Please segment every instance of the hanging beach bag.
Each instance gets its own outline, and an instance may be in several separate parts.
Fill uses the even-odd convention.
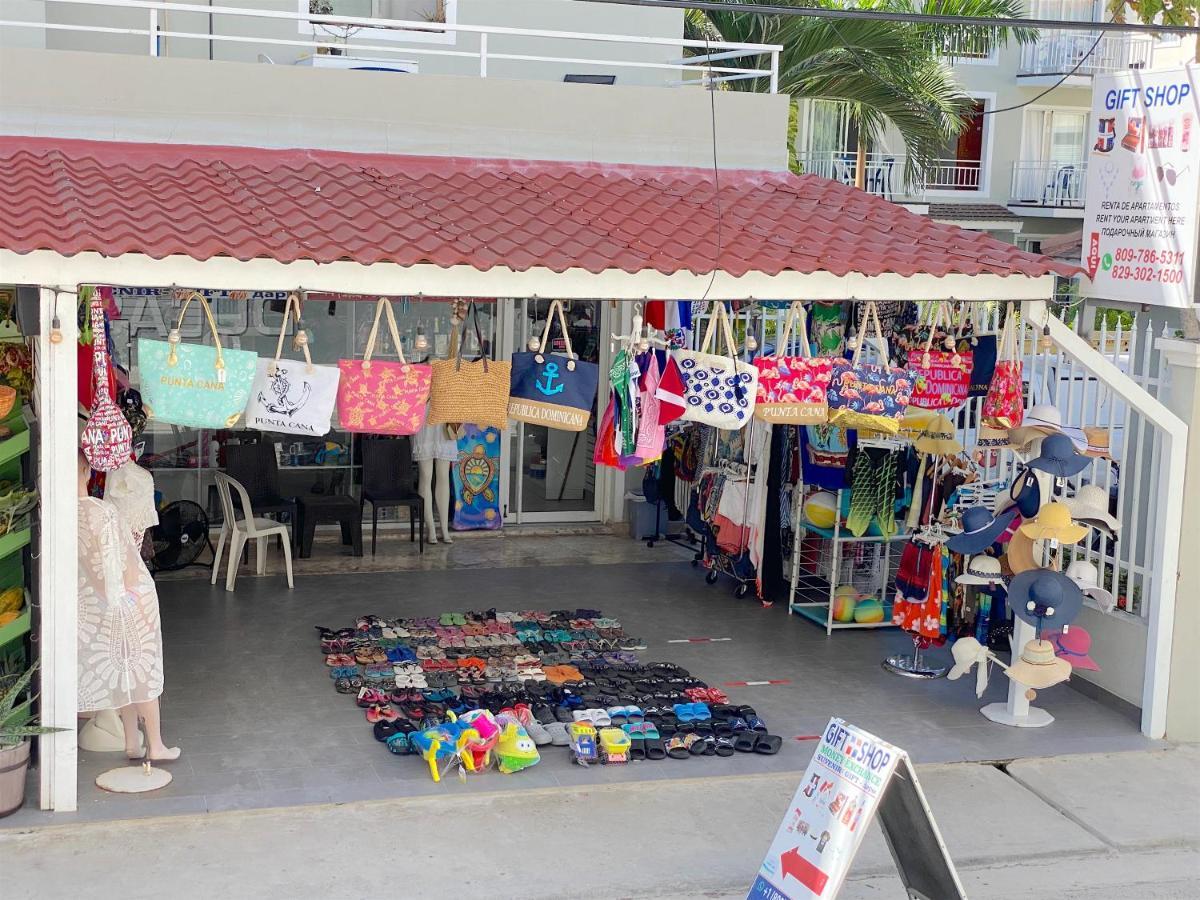
[[[728,430],[738,430],[752,419],[757,392],[758,369],[752,364],[739,361],[730,324],[722,301],[713,303],[708,327],[699,351],[677,350],[672,352],[684,378],[686,409],[681,419]],[[708,353],[719,320],[721,324],[729,355],[724,356]]]
[[[993,376],[983,402],[981,412],[982,424],[998,428],[1010,429],[1020,426],[1024,414],[1022,364],[1018,347],[1016,315],[1013,303],[1008,303],[1004,324],[998,344],[997,357]]]
[[[455,359],[434,360],[429,421],[433,424],[461,423],[504,429],[507,425],[511,372],[511,362],[489,360],[485,354],[476,304],[472,302],[467,314],[472,317],[480,351],[480,358],[473,361],[463,360],[463,340],[459,340]]]
[[[913,376],[913,389],[910,404],[921,409],[936,410],[950,409],[960,405],[967,399],[972,365],[972,352],[961,353],[957,350],[932,350],[933,341],[939,325],[944,322],[948,343],[952,341],[957,349],[957,340],[950,336],[953,329],[952,316],[948,303],[940,302],[936,306],[924,350],[911,349],[907,357],[908,367]]]
[[[783,328],[776,341],[776,355],[756,358],[754,364],[758,370],[757,399],[754,410],[754,417],[772,423],[809,425],[826,423],[828,419],[827,391],[832,373],[833,358],[812,356],[806,322],[807,316],[799,301],[789,307]],[[798,319],[799,325],[800,356],[786,355],[793,324]]]
[[[367,340],[362,360],[348,359],[339,360],[340,381],[337,386],[338,417],[341,429],[349,432],[391,435],[412,435],[419,431],[425,422],[432,373],[430,365],[406,363],[390,301],[381,297],[377,302],[374,319]],[[372,360],[376,344],[381,316],[386,314],[390,336],[400,362]]]
[[[215,320],[205,298],[199,292],[191,291],[185,296],[176,327],[170,331],[166,342],[144,339],[138,340],[138,359],[144,403],[147,413],[161,422],[197,428],[216,429],[231,428],[241,417],[247,404],[256,369],[257,354],[251,351],[222,348]],[[180,329],[188,307],[194,300],[199,303],[212,334],[214,345],[181,344]]]
[[[830,423],[846,428],[863,428],[891,435],[899,432],[899,420],[909,405],[913,382],[911,372],[884,364],[867,364],[860,361],[863,349],[867,341],[867,330],[873,322],[878,342],[886,347],[873,303],[868,302],[854,355],[850,361],[842,359],[835,360],[832,377],[827,395]]]
[[[537,351],[514,353],[512,357],[510,395],[508,406],[508,417],[513,420],[546,426],[555,429],[576,432],[587,428],[596,399],[599,371],[597,364],[580,360],[573,351],[561,300],[551,301],[546,318],[546,323]],[[549,338],[553,319],[556,313],[566,345],[565,356],[550,353]]]
[[[91,371],[93,379],[94,399],[90,414],[81,436],[81,447],[90,467],[96,471],[107,472],[118,468],[130,461],[132,454],[132,427],[112,398],[109,389],[109,367],[106,349],[107,343],[103,308],[98,298],[91,301],[90,308],[91,325],[93,334]]]
[[[260,358],[246,411],[246,427],[270,432],[316,436],[323,436],[329,431],[338,389],[340,374],[337,366],[315,366],[312,362],[306,333],[302,327],[299,297],[293,293],[288,296],[274,358]],[[295,343],[299,345],[304,355],[304,362],[280,359],[288,323],[295,316]]]

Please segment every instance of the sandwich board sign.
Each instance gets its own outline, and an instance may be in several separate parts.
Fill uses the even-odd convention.
[[[966,898],[906,752],[838,718],[831,718],[748,894],[747,900],[826,900],[837,896],[872,820],[877,817],[910,899],[947,900]]]

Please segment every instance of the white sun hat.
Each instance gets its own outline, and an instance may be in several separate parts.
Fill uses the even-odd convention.
[[[1009,430],[1009,441],[1014,448],[1022,449],[1035,440],[1053,434],[1060,433],[1063,428],[1062,416],[1058,408],[1050,404],[1037,404],[1025,412],[1021,425]]]
[[[1106,611],[1111,611],[1115,604],[1115,600],[1112,593],[1100,586],[1099,571],[1095,565],[1085,560],[1078,559],[1071,562],[1064,573],[1083,591],[1084,595],[1094,600]]]
[[[1065,501],[1074,519],[1114,535],[1120,530],[1120,521],[1109,513],[1109,492],[1099,485],[1087,484],[1079,488],[1073,497]]]
[[[1005,586],[1000,562],[997,558],[983,554],[977,554],[969,558],[964,572],[956,577],[955,581],[959,584],[976,585],[996,585]]]

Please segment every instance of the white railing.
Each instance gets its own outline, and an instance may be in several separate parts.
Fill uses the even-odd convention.
[[[1152,60],[1153,38],[1148,35],[1127,35],[1072,31],[1068,32],[1042,31],[1037,41],[1022,46],[1018,75],[1048,75],[1061,76],[1070,73],[1087,76],[1131,69],[1149,69]]]
[[[363,63],[408,62],[397,55],[473,60],[467,72],[488,78],[490,63],[501,62],[561,64],[657,72],[672,78],[669,84],[707,86],[736,80],[765,79],[770,93],[777,92],[780,45],[549,30],[317,14],[303,12],[166,2],[162,0],[41,0],[48,7],[89,7],[110,10],[111,18],[92,12],[76,21],[0,19],[0,27],[93,34],[98,38],[117,36],[143,38],[146,55],[163,56],[164,40],[249,46],[258,52],[260,61],[269,61],[271,48],[299,48],[317,53],[372,54]],[[467,36],[473,46],[456,49],[404,43],[395,33],[417,36],[440,35]],[[265,21],[290,26],[293,35],[309,23],[327,34],[327,39],[263,35]],[[620,48],[593,58],[556,52],[577,43],[623,48],[628,58],[622,58]],[[219,33],[212,27],[213,20],[251,22],[251,33]],[[663,61],[632,58],[634,49],[664,48]],[[530,40],[545,42],[546,53],[511,51],[528,47]],[[370,36],[388,32],[389,43],[371,43]],[[130,11],[143,17],[141,25],[130,25]],[[342,35],[343,43],[331,44],[328,35]],[[70,18],[60,11],[59,19]]]
[[[1082,160],[1066,163],[1047,160],[1021,160],[1013,163],[1010,204],[1042,207],[1071,208],[1080,209],[1084,206],[1087,163]]]
[[[969,30],[957,31],[944,37],[936,49],[949,63],[990,63],[997,61],[998,41],[993,29],[973,28]]]
[[[915,185],[906,183],[904,176],[906,158],[904,154],[867,153],[863,190],[892,201],[919,200],[925,197],[928,191],[978,191],[981,183],[981,166],[979,162],[948,159],[935,161],[923,182]],[[857,156],[853,151],[828,151],[797,154],[804,172],[851,185],[856,184]]]

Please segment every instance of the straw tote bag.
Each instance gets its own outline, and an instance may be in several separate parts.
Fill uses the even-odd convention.
[[[738,360],[732,331],[723,302],[714,302],[708,327],[699,350],[674,350],[673,355],[685,382],[684,402],[686,407],[682,419],[727,430],[739,430],[752,419],[757,393],[758,370],[755,366]],[[719,320],[729,356],[708,353]]]
[[[394,315],[390,302],[382,296],[377,302],[374,319],[367,341],[362,360],[348,359],[339,360],[340,381],[337,387],[337,400],[340,428],[348,432],[392,435],[413,435],[421,429],[425,421],[432,374],[430,365],[408,364],[404,356]],[[380,320],[384,313],[399,362],[372,360],[378,336]]]
[[[982,423],[997,428],[1009,429],[1019,427],[1023,418],[1023,368],[1018,348],[1016,316],[1014,304],[1010,302],[1007,306],[1004,325],[998,345],[997,358],[992,379],[982,405],[981,413]]]
[[[192,290],[185,298],[176,327],[170,331],[166,342],[144,339],[138,340],[138,360],[141,377],[144,406],[151,417],[163,422],[196,428],[219,429],[232,427],[242,415],[247,404],[256,369],[258,355],[251,351],[223,348],[208,303],[200,293]],[[180,329],[188,307],[194,301],[199,302],[212,334],[214,345],[181,344]]]
[[[783,328],[776,341],[776,355],[757,358],[754,363],[758,371],[757,399],[754,410],[754,417],[770,423],[813,425],[824,424],[828,419],[827,391],[831,376],[833,359],[826,357],[812,357],[806,321],[807,316],[800,302],[794,302],[789,308]],[[785,355],[791,335],[793,323],[799,320],[800,356]]]
[[[587,428],[597,393],[599,370],[596,364],[580,360],[573,351],[561,301],[554,300],[547,312],[546,323],[537,352],[514,353],[512,358],[510,396],[507,416],[513,420],[546,426],[555,429],[576,432]],[[566,346],[566,356],[550,354],[548,340],[555,313],[560,325]]]
[[[246,411],[246,423],[248,427],[270,432],[322,436],[329,431],[338,389],[340,374],[337,366],[315,366],[312,362],[306,333],[301,322],[300,299],[294,292],[288,296],[274,358],[260,358]],[[295,316],[295,342],[303,350],[304,362],[280,359],[288,323]]]
[[[944,301],[937,303],[924,350],[909,350],[907,361],[914,380],[911,405],[918,408],[932,410],[950,409],[959,406],[967,399],[973,365],[971,352],[959,353],[956,339],[954,351],[932,350],[932,343],[939,326],[944,324],[946,333],[950,336],[953,326],[953,317],[948,304]]]
[[[479,328],[477,306],[473,302],[467,312],[472,318],[481,354],[478,360],[468,361],[463,359],[463,340],[459,340],[455,359],[434,360],[429,420],[433,424],[473,424],[481,428],[489,426],[501,429],[507,428],[508,409],[510,394],[511,362],[489,360],[483,350],[482,334]]]
[[[109,389],[104,313],[100,300],[94,299],[89,307],[93,335],[92,352],[92,376],[94,380],[94,399],[90,415],[81,436],[81,447],[90,467],[97,471],[107,472],[118,468],[130,461],[132,454],[132,427],[112,398]]]
[[[869,364],[860,362],[863,349],[867,342],[867,328],[873,323],[877,340],[883,345],[883,335],[873,301],[868,302],[852,360],[836,359],[828,395],[830,423],[847,428],[869,429],[891,435],[899,432],[899,420],[909,405],[913,382],[911,372],[884,364]]]

